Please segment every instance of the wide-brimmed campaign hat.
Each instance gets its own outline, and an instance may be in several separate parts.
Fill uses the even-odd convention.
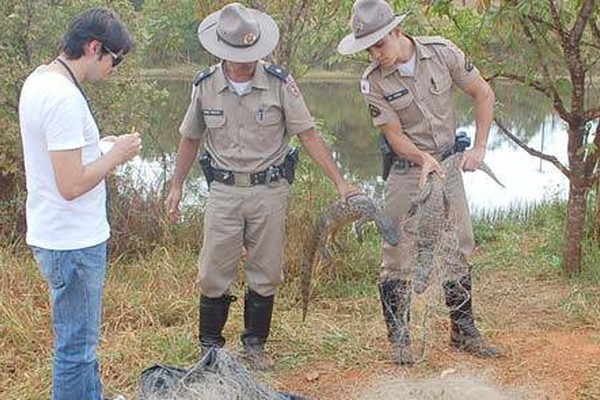
[[[206,17],[199,26],[198,31],[199,40],[206,50],[220,59],[236,62],[249,62],[258,60],[267,56],[275,49],[279,39],[279,29],[275,21],[267,14],[254,9],[247,8],[238,3],[232,3]]]
[[[338,52],[343,55],[352,54],[370,47],[379,41],[405,19],[407,14],[396,15],[386,0],[357,0],[354,5],[351,23],[352,33],[342,39],[337,48]]]

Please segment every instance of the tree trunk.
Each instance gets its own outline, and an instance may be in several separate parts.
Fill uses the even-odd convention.
[[[581,270],[582,246],[582,242],[584,234],[587,204],[587,196],[588,190],[578,176],[574,173],[570,180],[570,184],[565,231],[565,240],[563,264],[563,269],[570,278],[579,274]]]
[[[595,203],[595,207],[594,228],[594,238],[596,242],[600,243],[600,180],[596,182]]]

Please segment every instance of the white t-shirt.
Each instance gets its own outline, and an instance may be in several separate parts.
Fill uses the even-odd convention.
[[[398,71],[402,74],[410,77],[414,77],[416,64],[416,53],[414,50],[413,53],[410,59],[405,63],[400,63],[398,66]]]
[[[72,81],[59,73],[47,71],[43,65],[35,70],[25,81],[20,95],[19,113],[24,155],[27,189],[26,215],[27,225],[26,243],[30,245],[53,250],[71,250],[85,248],[99,244],[108,239],[110,234],[106,213],[106,190],[104,181],[84,194],[73,200],[67,201],[59,194],[50,157],[50,151],[72,150],[82,148],[82,165],[87,165],[100,157],[98,128],[83,96]]]
[[[238,82],[232,81],[234,80],[229,80],[237,94],[241,96],[245,94],[250,91],[250,88],[252,81]]]

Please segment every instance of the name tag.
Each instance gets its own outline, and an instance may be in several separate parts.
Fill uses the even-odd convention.
[[[202,112],[204,116],[220,116],[224,115],[224,110],[216,109],[203,109]]]
[[[408,89],[404,88],[401,89],[388,95],[384,97],[386,101],[388,101],[389,102],[402,97],[408,94],[409,93]]]

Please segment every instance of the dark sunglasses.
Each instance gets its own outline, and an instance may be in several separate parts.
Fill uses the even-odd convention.
[[[102,48],[105,53],[109,54],[112,60],[112,67],[114,68],[116,67],[123,62],[124,59],[122,55],[118,55],[109,49],[104,45],[102,45]]]

